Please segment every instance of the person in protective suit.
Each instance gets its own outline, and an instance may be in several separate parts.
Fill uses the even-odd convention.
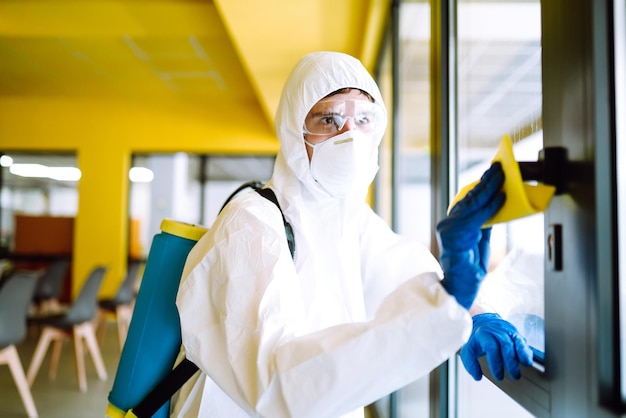
[[[489,168],[476,188],[461,200],[438,226],[438,236],[442,250],[441,265],[423,245],[395,234],[365,202],[367,191],[377,171],[378,149],[388,118],[378,86],[359,60],[337,52],[317,52],[304,56],[294,68],[283,89],[275,120],[280,149],[268,187],[274,191],[285,217],[293,228],[296,246],[295,257],[290,254],[281,215],[276,206],[253,191],[241,193],[229,203],[188,256],[177,297],[184,354],[202,369],[174,397],[171,417],[316,417],[363,417],[363,407],[425,375],[458,351],[471,338],[472,318],[468,312],[486,272],[490,230],[480,228],[503,205],[503,172],[498,164]],[[514,331],[504,334],[505,343],[514,348],[504,360],[512,377],[519,378],[519,363],[528,364],[529,349]],[[484,339],[475,341],[467,357],[484,355]],[[498,352],[493,363],[502,368],[502,353]]]

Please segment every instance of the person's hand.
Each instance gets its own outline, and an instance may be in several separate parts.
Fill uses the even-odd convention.
[[[444,277],[441,283],[448,293],[454,296],[460,304],[469,310],[475,298],[481,283],[487,272],[489,256],[489,243],[491,228],[482,229],[482,225],[494,215],[504,204],[505,196],[501,190],[504,182],[504,174],[500,163],[494,163],[483,175],[479,183],[462,199],[452,208],[447,217],[437,224],[437,236],[441,252],[440,261],[444,273]]]
[[[460,354],[463,365],[468,372],[476,381],[481,380],[483,373],[479,363],[479,358],[486,355],[488,365],[495,379],[500,380],[504,379],[504,368],[512,379],[518,380],[521,376],[520,365],[531,366],[533,357],[532,351],[525,338],[521,336],[513,324],[503,319],[496,313],[482,313],[474,316],[472,333],[468,341],[462,348]]]

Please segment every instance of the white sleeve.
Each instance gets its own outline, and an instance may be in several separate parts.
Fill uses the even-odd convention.
[[[282,220],[271,203],[246,208],[230,215],[226,212],[190,254],[177,298],[183,341],[189,359],[195,363],[249,415],[274,418],[338,416],[370,403],[426,374],[456,352],[468,337],[471,327],[470,315],[440,286],[438,274],[425,272],[405,280],[382,298],[375,312],[367,321],[343,324],[302,335],[297,332],[303,313],[301,288],[297,284],[295,268],[284,239]]]
[[[405,238],[393,232],[383,220],[370,209],[367,209],[361,235],[362,270],[364,294],[368,316],[373,314],[383,299],[407,280],[425,274],[431,274],[443,279],[443,273],[439,263],[429,250],[419,242]]]

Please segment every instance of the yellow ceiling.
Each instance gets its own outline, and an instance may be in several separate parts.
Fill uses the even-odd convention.
[[[159,1],[141,0],[127,1],[101,0],[5,0],[0,3],[0,97],[17,97],[112,98],[177,101],[222,110],[255,102],[271,123],[284,80],[295,62],[306,53],[318,50],[336,50],[358,56],[372,71],[391,0],[163,0]]]

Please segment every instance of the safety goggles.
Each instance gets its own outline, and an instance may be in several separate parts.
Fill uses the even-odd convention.
[[[385,126],[385,113],[382,107],[378,104],[365,100],[349,99],[337,100],[329,99],[318,102],[310,111],[305,120],[303,129],[305,134],[316,135],[333,135],[343,130],[345,125],[350,121],[349,128],[359,130],[367,134],[376,134],[381,133]]]

